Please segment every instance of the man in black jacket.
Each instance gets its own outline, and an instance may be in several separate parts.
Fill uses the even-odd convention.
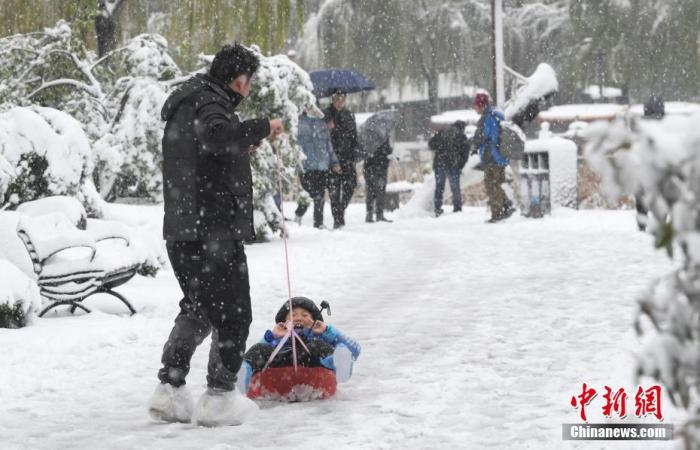
[[[164,348],[159,378],[161,382],[152,397],[149,410],[154,419],[170,422],[193,422],[204,425],[238,425],[258,407],[235,390],[236,374],[240,367],[252,318],[247,263],[242,241],[254,236],[250,152],[263,138],[276,136],[283,131],[281,120],[256,119],[240,121],[234,109],[250,93],[251,79],[260,64],[257,56],[249,49],[237,43],[225,47],[216,55],[208,73],[195,75],[171,94],[162,108],[162,119],[166,121],[162,144],[165,213],[163,230],[170,261],[184,296],[180,303],[180,312]],[[194,351],[211,331],[212,336],[207,379],[208,388],[194,411],[192,399],[184,383]]]
[[[334,228],[339,228],[345,225],[345,212],[350,202],[357,184],[357,178],[355,164],[357,157],[358,142],[356,121],[353,113],[345,107],[346,98],[344,92],[337,92],[332,97],[332,103],[324,112],[326,120],[331,128],[332,145],[341,167],[340,173],[334,173],[330,174],[331,179],[330,194],[331,208],[334,220]]]
[[[443,196],[446,180],[449,180],[453,204],[453,211],[458,212],[462,210],[462,200],[460,184],[460,174],[466,163],[469,155],[470,144],[465,134],[466,123],[462,121],[458,121],[440,131],[428,141],[429,148],[434,152],[433,166],[436,184],[434,202],[436,218],[440,216],[443,212],[442,208]]]

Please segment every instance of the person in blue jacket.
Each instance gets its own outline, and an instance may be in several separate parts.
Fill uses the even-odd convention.
[[[314,208],[313,226],[317,228],[323,228],[323,214],[326,191],[329,187],[331,169],[336,173],[340,173],[340,165],[332,146],[330,131],[328,125],[322,118],[312,117],[306,110],[299,118],[297,140],[306,158],[302,162],[304,172],[301,178],[302,187],[307,191],[313,200]],[[297,223],[301,224],[301,219],[308,208],[308,204],[300,203],[295,213]]]
[[[478,151],[484,171],[484,181],[489,205],[491,212],[491,219],[487,222],[494,223],[506,219],[515,211],[501,186],[505,181],[505,167],[509,165],[509,160],[500,153],[500,122],[504,120],[503,114],[493,108],[490,104],[488,94],[481,92],[474,97],[473,107],[481,116],[477,124],[477,130],[473,139],[474,148]]]
[[[244,362],[237,376],[237,383],[241,392],[247,392],[250,381],[254,374],[264,369],[270,357],[287,332],[285,322],[292,320],[296,332],[309,349],[309,353],[298,344],[297,349],[297,364],[306,367],[320,367],[335,372],[337,382],[344,382],[350,380],[353,365],[361,351],[361,346],[353,339],[345,335],[337,328],[324,322],[322,313],[322,309],[330,309],[327,302],[321,302],[321,310],[313,301],[305,297],[292,297],[292,314],[289,313],[289,301],[285,301],[275,317],[276,326],[266,331],[262,340],[250,348],[243,357]],[[290,338],[271,362],[269,367],[287,367],[293,365],[293,354]]]

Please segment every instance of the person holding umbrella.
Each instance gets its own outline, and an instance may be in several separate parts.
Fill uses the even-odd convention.
[[[394,151],[388,138],[372,156],[366,159],[364,165],[364,170],[366,189],[366,222],[370,223],[374,222],[375,212],[377,222],[393,222],[384,217],[384,203],[387,181],[389,159],[389,155]]]
[[[393,150],[391,144],[393,131],[399,120],[399,113],[395,110],[384,110],[375,113],[360,125],[358,132],[360,155],[360,159],[364,159],[364,169],[366,189],[366,205],[367,211],[366,222],[374,222],[376,212],[376,221],[392,222],[384,217],[384,198],[386,190],[389,156]]]
[[[332,145],[340,165],[340,172],[331,173],[330,196],[331,206],[334,222],[334,230],[345,225],[345,212],[350,202],[357,184],[357,178],[355,166],[358,149],[357,127],[354,114],[346,108],[346,94],[342,91],[336,91],[333,95],[331,104],[324,112],[327,121],[331,130]]]

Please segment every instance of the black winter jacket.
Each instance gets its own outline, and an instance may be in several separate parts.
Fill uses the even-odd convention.
[[[464,133],[465,127],[464,122],[458,121],[453,124],[443,129],[430,139],[428,143],[430,149],[435,152],[433,163],[434,169],[462,169],[466,163],[468,159],[470,148],[470,144],[468,139]]]
[[[324,112],[326,121],[333,120],[335,127],[331,131],[331,138],[334,151],[341,164],[349,162],[354,163],[357,157],[357,151],[359,147],[358,141],[356,120],[353,113],[346,108],[339,111],[331,104]]]
[[[198,74],[184,83],[168,97],[160,115],[166,123],[162,142],[165,214],[163,230],[165,239],[171,241],[244,240],[254,236],[252,193],[252,175],[248,150],[249,146],[257,143],[270,134],[269,121],[264,119],[241,121],[234,110],[243,98],[223,83],[207,75]]]

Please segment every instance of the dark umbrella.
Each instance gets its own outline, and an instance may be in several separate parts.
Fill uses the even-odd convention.
[[[346,93],[351,93],[376,89],[374,83],[361,74],[352,70],[346,69],[327,69],[310,72],[310,76],[316,97],[328,97],[339,91]]]
[[[376,113],[371,116],[359,127],[358,136],[360,147],[358,154],[358,159],[365,159],[371,157],[386,141],[390,139],[391,133],[399,122],[399,112],[396,110],[384,110]]]

